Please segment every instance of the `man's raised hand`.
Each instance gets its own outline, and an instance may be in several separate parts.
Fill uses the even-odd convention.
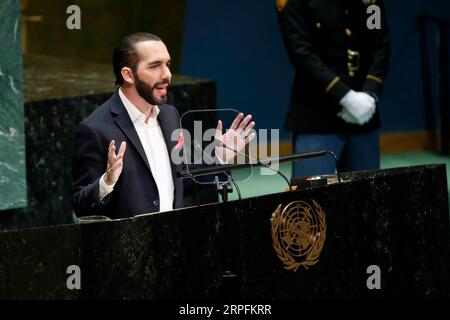
[[[222,133],[223,129],[222,123],[219,119],[216,130],[215,139],[221,141],[222,143],[230,148],[239,152],[250,142],[256,137],[255,133],[250,130],[255,126],[255,122],[250,122],[253,116],[248,115],[244,118],[243,113],[239,113],[236,117],[232,123],[230,127],[225,134]],[[230,160],[236,156],[236,153],[228,149],[224,148],[220,146],[216,151],[219,156],[226,162],[230,161]]]
[[[109,143],[108,152],[108,157],[107,168],[104,180],[106,184],[110,186],[114,185],[117,181],[122,171],[123,167],[123,158],[126,148],[126,142],[122,142],[120,146],[119,150],[117,154],[116,153],[115,141],[113,140]]]

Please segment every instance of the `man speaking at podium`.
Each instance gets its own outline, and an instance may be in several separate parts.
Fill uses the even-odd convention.
[[[172,132],[180,128],[179,114],[173,106],[166,104],[168,87],[171,80],[170,64],[171,58],[165,45],[159,37],[148,33],[135,33],[125,37],[113,51],[113,68],[118,88],[111,97],[95,111],[80,123],[75,132],[75,149],[72,192],[73,207],[77,216],[92,215],[103,215],[114,219],[129,217],[139,214],[170,210],[183,206],[183,181],[175,176],[179,166],[169,159],[173,147],[179,148],[183,141],[171,141]],[[249,134],[255,123],[250,121],[251,115],[238,114],[226,134],[222,135],[222,121],[218,122],[215,138],[220,141],[233,141],[232,148],[239,151],[255,136]],[[215,150],[217,157],[226,162],[235,156],[219,145]]]

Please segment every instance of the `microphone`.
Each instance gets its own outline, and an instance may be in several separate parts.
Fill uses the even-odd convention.
[[[242,200],[242,198],[240,190],[238,186],[230,174],[229,175],[226,171],[222,172],[229,178],[235,187],[238,195],[239,200]],[[198,140],[194,140],[193,142],[195,146],[195,148],[199,150],[205,155],[213,162],[215,162],[213,158],[207,153],[206,153],[197,141]]]
[[[255,161],[256,163],[265,167],[280,175],[286,182],[289,187],[289,190],[292,191],[292,186],[291,184],[285,175],[280,171],[275,169],[268,165],[245,154],[236,150],[225,145],[222,141],[215,139],[220,145],[221,146],[226,148],[236,153],[237,154],[241,155],[252,161]]]

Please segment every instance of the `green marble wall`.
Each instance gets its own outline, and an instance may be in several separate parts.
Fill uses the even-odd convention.
[[[22,57],[21,50],[19,0],[1,0],[0,3],[0,210],[24,207],[26,206],[26,181],[25,158],[24,125],[23,96]]]

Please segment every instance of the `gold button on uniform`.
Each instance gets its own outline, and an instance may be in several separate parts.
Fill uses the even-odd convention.
[[[346,28],[345,31],[345,32],[347,36],[351,36],[352,35],[352,31],[350,29]]]
[[[349,71],[348,73],[350,77],[354,77],[355,73],[353,71]]]
[[[321,28],[321,23],[319,22],[316,23],[316,28],[319,29]]]

